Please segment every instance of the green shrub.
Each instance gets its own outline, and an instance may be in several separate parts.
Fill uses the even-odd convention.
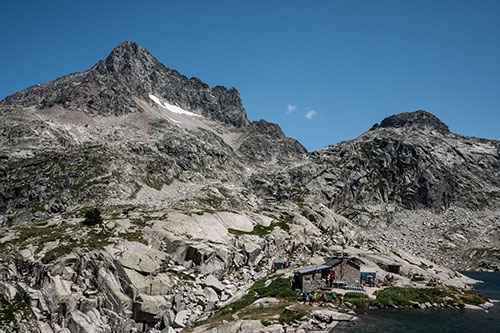
[[[359,309],[367,309],[372,303],[376,303],[371,300],[367,298],[355,298],[353,299],[349,299],[345,301],[348,302],[349,302],[354,305]]]
[[[353,299],[368,298],[368,295],[364,294],[366,293],[358,292],[346,292],[344,296],[345,299]]]
[[[98,225],[103,223],[103,219],[102,219],[100,210],[96,207],[90,209],[86,211],[84,215],[85,219],[83,223],[88,226],[93,226]]]
[[[286,299],[290,301],[297,301],[298,294],[296,291],[292,290],[290,280],[286,278],[277,278],[271,282],[268,287],[265,287],[259,288],[258,284],[254,290],[259,294],[259,298],[266,297],[273,297]]]

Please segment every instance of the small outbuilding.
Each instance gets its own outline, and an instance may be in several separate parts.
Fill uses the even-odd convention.
[[[360,275],[361,281],[367,283],[371,282],[375,282],[377,277],[376,273],[376,269],[372,267],[361,267],[360,270]]]
[[[273,266],[274,270],[284,269],[288,267],[289,266],[287,261],[283,260],[274,260],[273,262]]]
[[[396,274],[400,274],[401,270],[401,264],[393,263],[388,265],[388,270],[392,273]]]

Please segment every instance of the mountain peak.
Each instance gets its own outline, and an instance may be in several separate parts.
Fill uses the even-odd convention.
[[[124,41],[116,46],[113,50],[112,53],[116,51],[117,52],[125,50],[130,50],[134,52],[138,52],[140,50],[146,50],[142,48],[135,42],[131,41]]]
[[[105,60],[116,59],[130,59],[148,57],[154,58],[149,52],[149,51],[139,46],[137,43],[133,42],[126,41],[121,43],[113,49],[109,55]]]
[[[159,64],[158,60],[145,49],[140,47],[137,43],[127,41],[121,43],[115,47],[104,61],[97,64],[97,69],[105,69],[99,67],[105,67],[106,70],[112,72],[118,72],[124,70],[136,70],[140,68],[151,70]]]
[[[441,133],[450,133],[448,126],[444,123],[437,117],[431,113],[423,110],[418,110],[413,112],[406,112],[390,116],[382,120],[379,126],[378,123],[372,127],[372,130],[378,128],[406,128],[429,129],[435,130]]]
[[[149,103],[151,93],[169,103],[220,122],[237,127],[246,127],[249,123],[238,91],[233,88],[229,89],[219,86],[212,88],[197,78],[188,78],[175,70],[168,68],[157,60],[151,53],[134,42],[127,42],[121,43],[113,49],[106,59],[100,61],[89,70],[84,72],[71,74],[47,83],[31,87],[8,97],[0,101],[0,105],[15,105],[43,109],[58,105],[68,109],[76,109],[85,111],[91,114],[108,115],[117,115],[140,112],[141,108],[136,102],[137,98]]]

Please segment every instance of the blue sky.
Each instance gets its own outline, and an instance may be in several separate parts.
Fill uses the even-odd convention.
[[[0,5],[0,74],[0,99],[28,86],[48,81],[72,72],[85,70],[107,55],[119,43],[126,40],[135,41],[148,50],[164,64],[188,76],[196,76],[211,85],[234,86],[239,90],[250,120],[265,119],[279,124],[288,136],[294,137],[311,150],[356,137],[387,116],[402,112],[423,109],[433,113],[450,126],[451,130],[460,134],[500,140],[500,1],[404,1],[123,1],[67,1],[3,1]]]

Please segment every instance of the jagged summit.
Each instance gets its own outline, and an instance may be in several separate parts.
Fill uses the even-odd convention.
[[[146,54],[152,56],[146,49],[140,47],[136,42],[130,41],[124,41],[116,46],[111,52],[108,57],[108,58],[113,57],[123,57],[124,54],[130,55],[134,55],[136,56],[140,54]]]
[[[422,110],[412,112],[406,112],[395,115],[390,116],[382,120],[380,124],[375,124],[372,128],[372,130],[379,128],[401,128],[405,127],[407,128],[430,129],[435,130],[442,133],[450,133],[448,126],[444,123],[436,116],[426,111]]]
[[[101,61],[95,66],[98,67],[103,64],[104,64],[107,70],[113,72],[118,72],[133,69],[135,64],[141,64],[145,66],[149,65],[150,69],[154,69],[154,67],[160,64],[158,60],[145,49],[140,47],[137,43],[125,41],[121,43],[111,51],[107,58],[103,61]]]
[[[0,106],[10,106],[33,107],[41,109],[57,106],[72,110],[81,110],[91,114],[110,116],[141,112],[141,106],[137,104],[137,98],[151,104],[150,95],[154,95],[171,104],[220,122],[237,127],[246,127],[249,122],[238,91],[234,88],[229,89],[219,86],[212,88],[197,78],[188,78],[176,71],[166,67],[147,51],[134,42],[123,42],[113,49],[106,59],[100,61],[90,69],[84,72],[71,74],[47,83],[34,86],[5,98],[0,102]]]

